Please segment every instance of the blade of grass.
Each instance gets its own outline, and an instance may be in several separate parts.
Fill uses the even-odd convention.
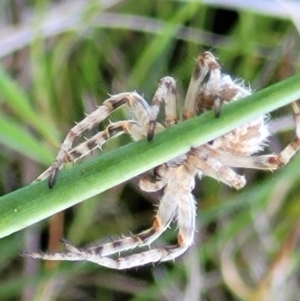
[[[38,131],[50,142],[54,145],[57,145],[57,137],[59,137],[57,132],[52,125],[43,118],[36,113],[30,105],[30,101],[26,94],[19,87],[0,65],[0,94],[4,101],[11,110],[25,122],[31,125]]]
[[[173,38],[176,34],[181,26],[183,24],[193,16],[198,10],[201,5],[201,2],[194,1],[189,3],[185,3],[170,20],[169,19],[165,26],[165,29],[155,36],[153,40],[141,54],[128,81],[130,87],[134,83],[140,83],[144,81],[149,75],[149,71],[155,62],[162,54],[174,42]],[[141,74],[140,70],[144,70]]]
[[[256,93],[243,100],[224,106],[220,118],[215,118],[212,111],[184,122],[174,127],[169,128],[156,135],[154,140],[150,142],[143,140],[135,142],[97,157],[60,173],[57,184],[52,190],[48,189],[45,181],[25,187],[0,198],[0,238],[24,228],[104,191],[138,175],[162,163],[188,151],[190,147],[200,145],[228,132],[238,126],[285,105],[300,98],[300,74],[299,74]]]
[[[0,143],[8,147],[17,151],[25,156],[29,157],[35,161],[43,164],[50,163],[53,158],[52,152],[45,147],[43,147],[39,141],[35,138],[23,127],[18,123],[11,119],[6,117],[0,113]]]

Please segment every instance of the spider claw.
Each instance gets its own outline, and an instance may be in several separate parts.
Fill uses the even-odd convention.
[[[149,122],[149,126],[147,136],[148,141],[151,141],[153,139],[154,135],[156,122],[152,120]]]
[[[215,117],[218,118],[220,117],[221,108],[222,104],[221,100],[218,98],[217,98],[214,103],[214,106],[213,106],[215,114]]]
[[[215,117],[218,118],[220,117],[220,109],[215,109]]]
[[[58,171],[59,170],[56,166],[56,168],[53,167],[51,171],[50,177],[49,178],[48,185],[49,189],[52,189],[54,186],[56,182]]]

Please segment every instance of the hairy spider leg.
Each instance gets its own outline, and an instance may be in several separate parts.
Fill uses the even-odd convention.
[[[251,94],[249,90],[244,88],[240,85],[233,82],[230,76],[222,74],[220,66],[213,55],[209,52],[204,52],[203,54],[199,55],[196,63],[196,67],[192,75],[185,99],[185,103],[183,113],[183,120],[185,120],[200,114],[208,110],[214,109],[216,117],[219,117],[221,106],[226,103],[242,98]]]
[[[49,180],[49,188],[53,187],[55,183],[58,171],[62,168],[67,161],[67,155],[71,148],[75,138],[80,136],[85,131],[93,127],[101,121],[108,117],[110,113],[125,104],[127,104],[134,109],[137,115],[137,118],[141,120],[145,118],[149,120],[148,117],[150,111],[147,103],[141,96],[134,92],[130,93],[122,93],[112,96],[108,99],[96,110],[90,114],[84,119],[73,127],[68,133],[58,153],[54,162],[51,167],[51,170]]]
[[[125,269],[154,262],[171,260],[185,252],[188,247],[192,244],[195,228],[195,219],[196,211],[195,202],[191,192],[194,186],[194,180],[196,169],[188,164],[184,164],[174,168],[167,169],[168,176],[164,179],[162,184],[166,184],[165,192],[158,209],[153,225],[150,229],[130,237],[126,237],[116,241],[98,246],[83,248],[79,248],[68,242],[64,241],[67,251],[62,253],[29,253],[23,252],[21,255],[48,260],[64,260],[75,261],[86,260],[109,268],[120,269]],[[176,215],[179,231],[177,244],[173,246],[168,246],[160,247],[124,257],[112,258],[106,256],[112,255],[122,251],[132,249],[141,246],[148,245],[158,238],[167,228]]]
[[[158,88],[152,100],[151,110],[150,117],[148,132],[147,137],[149,141],[153,139],[155,128],[156,121],[160,108],[161,104],[164,103],[165,105],[165,123],[167,127],[171,126],[178,123],[177,114],[176,88],[175,80],[171,77],[165,77],[160,80]]]
[[[290,143],[278,154],[274,154],[253,156],[248,155],[244,154],[235,154],[231,152],[220,149],[215,150],[209,145],[205,145],[205,148],[209,149],[210,156],[223,164],[233,167],[248,168],[266,170],[275,170],[283,165],[287,165],[291,159],[297,152],[300,148],[300,109],[297,103],[293,101],[292,106],[294,112],[295,126],[295,139]],[[203,149],[203,145],[201,148]]]
[[[86,156],[94,150],[94,149],[99,148],[110,139],[118,136],[125,133],[129,134],[133,140],[138,140],[145,136],[142,128],[137,122],[133,120],[127,121],[120,121],[113,123],[109,125],[102,131],[93,136],[69,151],[65,157],[64,163],[70,162],[74,162],[80,158]],[[35,181],[40,181],[50,176],[52,171],[52,165],[38,177]],[[158,122],[155,130],[163,128]]]

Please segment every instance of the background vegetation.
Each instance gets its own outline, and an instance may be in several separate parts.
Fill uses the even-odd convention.
[[[35,1],[10,0],[0,2],[0,58],[0,195],[6,194],[28,184],[42,171],[51,164],[63,138],[71,126],[102,103],[109,93],[137,90],[150,100],[160,78],[166,74],[177,78],[178,99],[182,101],[194,66],[194,58],[204,50],[210,50],[218,57],[225,71],[244,79],[255,91],[299,72],[300,3],[292,2],[251,1],[251,8],[243,1],[214,1],[214,6],[208,1],[113,0]],[[160,195],[142,193],[137,186],[138,178],[122,184],[31,227],[0,239],[0,300],[207,300],[220,301],[243,300],[299,300],[299,237],[300,233],[299,172],[300,159],[299,155],[291,164],[275,173],[241,170],[247,177],[248,185],[243,191],[237,192],[207,177],[198,182],[194,192],[198,203],[197,233],[194,246],[174,263],[157,264],[126,271],[113,271],[89,263],[55,262],[41,262],[19,257],[19,250],[60,249],[59,238],[65,237],[80,245],[138,231],[149,227]],[[270,128],[274,135],[266,152],[277,152],[294,138],[290,107],[285,107],[272,114]],[[106,152],[130,141],[126,136],[111,141],[105,148]],[[176,231],[168,231],[157,244],[176,239]],[[110,118],[117,121],[128,116],[127,110],[121,110]]]

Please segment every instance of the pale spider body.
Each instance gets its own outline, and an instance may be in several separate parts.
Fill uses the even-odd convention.
[[[157,191],[164,188],[164,192],[151,228],[138,234],[122,238],[113,242],[83,248],[79,248],[64,239],[64,244],[67,251],[60,253],[29,253],[23,251],[22,255],[49,260],[68,260],[72,261],[87,260],[109,268],[124,269],[155,262],[172,260],[184,253],[193,242],[195,228],[196,206],[192,191],[194,187],[196,177],[206,175],[237,189],[243,188],[246,183],[245,177],[237,174],[232,167],[274,170],[283,164],[287,164],[291,158],[300,147],[300,110],[296,103],[293,103],[296,125],[296,139],[278,154],[251,156],[264,147],[269,134],[266,124],[266,117],[262,116],[237,128],[230,132],[206,144],[191,148],[189,152],[155,168],[153,181],[146,177],[141,179],[139,185],[142,190],[148,192]],[[151,140],[155,132],[165,129],[156,120],[161,104],[165,104],[166,126],[172,126],[178,122],[176,111],[176,91],[175,80],[171,77],[163,77],[160,82],[157,90],[153,98],[151,107],[137,92],[116,94],[110,97],[96,110],[70,130],[52,166],[39,176],[36,181],[49,177],[49,188],[53,187],[59,170],[63,167],[66,162],[71,162],[90,153],[93,149],[100,146],[111,138],[127,132],[135,141],[145,137]],[[182,120],[191,118],[208,110],[215,110],[216,116],[219,116],[221,106],[250,95],[251,91],[240,82],[233,81],[230,76],[221,73],[221,69],[214,56],[210,52],[205,52],[198,57],[195,70],[192,76],[186,96]],[[110,113],[124,104],[128,105],[135,115],[135,119],[116,122],[108,125],[106,129],[71,150],[74,139],[106,118]],[[159,247],[122,257],[109,257],[123,251],[149,245],[161,235],[175,219],[178,226],[178,239],[175,245]]]

